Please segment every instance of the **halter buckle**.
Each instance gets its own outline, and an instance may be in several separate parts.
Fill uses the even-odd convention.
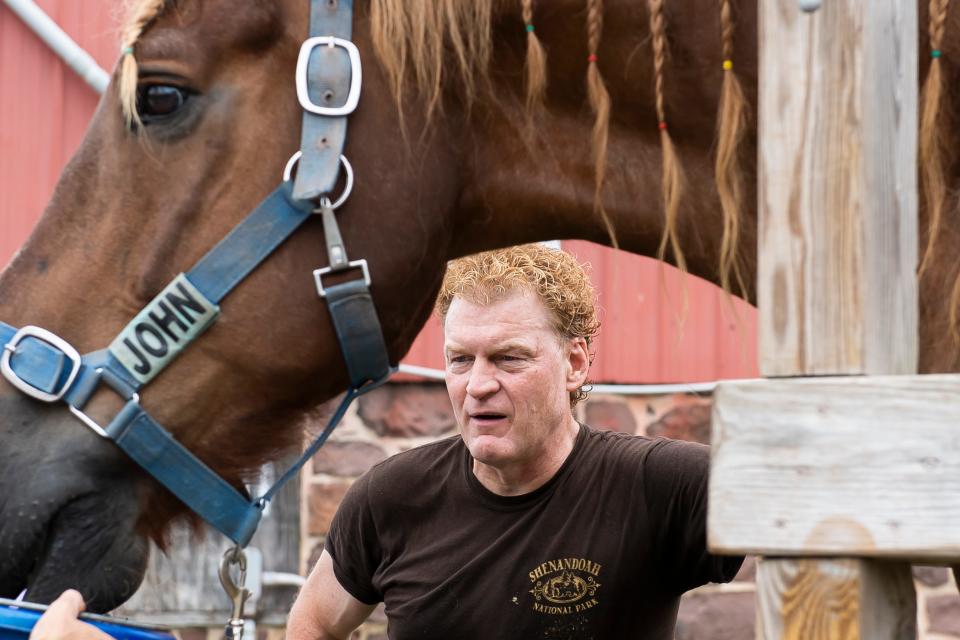
[[[89,392],[77,401],[77,405],[68,403],[68,408],[73,415],[100,437],[111,439],[105,428],[88,415],[84,410],[86,404],[99,387],[99,381],[103,381],[123,399],[127,402],[132,401],[139,405],[140,398],[133,388],[107,369],[99,367],[93,371],[98,383],[90,387]],[[71,401],[76,400],[71,397]]]
[[[362,84],[362,71],[359,51],[355,44],[348,40],[331,36],[310,37],[302,44],[297,63],[295,80],[298,99],[301,106],[306,111],[323,116],[345,116],[351,114],[355,109],[358,103]],[[351,68],[350,86],[346,101],[341,107],[331,107],[319,105],[312,102],[309,93],[309,83],[307,75],[310,56],[314,48],[325,45],[331,48],[340,47],[346,50],[349,57]]]
[[[348,262],[347,266],[335,269],[329,266],[320,268],[313,271],[314,278],[319,296],[322,298],[326,298],[326,291],[323,285],[322,279],[324,275],[331,273],[344,271],[355,268],[360,268],[362,272],[364,281],[368,288],[371,284],[371,279],[368,265],[366,259],[361,259]]]
[[[63,339],[49,331],[32,325],[27,325],[18,330],[10,341],[4,346],[0,359],[0,373],[16,388],[30,397],[46,402],[55,402],[61,399],[70,388],[77,376],[81,366],[81,357],[78,351]],[[57,392],[52,393],[41,390],[17,375],[11,365],[11,359],[15,352],[18,345],[26,338],[33,338],[41,341],[55,348],[70,360],[71,369],[65,381]]]

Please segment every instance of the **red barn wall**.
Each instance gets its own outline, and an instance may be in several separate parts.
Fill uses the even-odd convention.
[[[576,240],[562,245],[591,266],[603,313],[603,329],[597,344],[592,378],[596,382],[645,383],[702,381],[757,376],[754,309],[737,302],[740,323],[735,321],[721,293],[715,287],[691,276],[682,279],[668,266],[663,287],[658,265],[653,261]],[[96,94],[68,68],[6,7],[0,4],[0,264],[6,264],[26,238],[49,199],[58,176],[79,143],[98,101]],[[103,0],[41,0],[37,3],[106,69],[111,69],[117,57],[116,3]],[[404,360],[411,364],[440,368],[442,337],[436,321],[431,320]],[[685,289],[689,307],[685,316],[680,318]]]
[[[60,172],[77,148],[98,101],[96,93],[58,59],[56,55],[5,6],[0,4],[0,265],[5,264],[27,237],[49,198]],[[40,0],[36,3],[107,70],[113,67],[118,51],[115,22],[110,13],[119,3],[100,0]]]

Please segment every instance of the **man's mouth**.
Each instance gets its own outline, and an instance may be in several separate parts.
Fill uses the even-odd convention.
[[[481,424],[491,424],[506,418],[505,414],[493,412],[480,412],[470,414],[471,419]]]

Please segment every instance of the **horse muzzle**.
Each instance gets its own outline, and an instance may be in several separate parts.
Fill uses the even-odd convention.
[[[0,394],[0,485],[8,489],[0,498],[0,597],[16,597],[26,589],[25,599],[47,604],[69,587],[81,591],[92,612],[110,611],[130,597],[142,581],[148,555],[147,541],[134,530],[141,508],[136,477],[120,452],[64,413],[20,395]]]

